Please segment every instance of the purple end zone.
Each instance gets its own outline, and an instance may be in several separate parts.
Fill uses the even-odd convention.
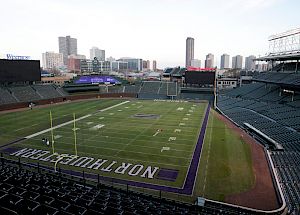
[[[14,147],[11,147],[3,149],[2,148],[1,152],[11,154],[15,152],[20,150],[21,149],[16,147],[12,148]]]
[[[102,176],[99,176],[99,179],[102,180],[122,184],[133,186],[146,188],[181,194],[191,195],[193,191],[194,185],[196,178],[200,156],[204,139],[207,124],[211,105],[208,104],[202,124],[199,136],[193,155],[188,172],[186,178],[183,188],[178,188],[160,185],[146,183],[126,180]],[[72,175],[81,177],[83,175],[82,172],[71,170],[61,169],[61,172]],[[85,173],[85,178],[94,179],[94,180],[98,178],[98,174],[89,173]],[[17,142],[22,141],[22,139],[9,143],[3,146],[10,145]],[[39,167],[54,171],[53,168],[48,167],[44,166]],[[38,164],[28,163],[28,165],[32,166],[36,166]],[[163,171],[163,175],[167,173]]]
[[[171,181],[176,181],[178,174],[179,171],[178,170],[170,169],[160,169],[156,177],[156,179]]]

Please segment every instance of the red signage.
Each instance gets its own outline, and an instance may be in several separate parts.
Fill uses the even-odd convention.
[[[189,67],[188,66],[187,71],[214,71],[217,69],[213,68],[203,68],[193,67]]]

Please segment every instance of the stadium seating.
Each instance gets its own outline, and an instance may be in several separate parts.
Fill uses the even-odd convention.
[[[198,206],[191,204],[177,202],[173,200],[169,200],[131,191],[118,189],[102,184],[95,184],[87,183],[84,178],[77,179],[68,177],[61,173],[54,173],[39,166],[34,166],[1,157],[0,168],[0,212],[5,215],[16,214],[50,214],[74,214],[79,215],[104,214],[111,215],[118,214],[123,215],[128,214],[148,214],[185,215],[224,214],[257,214],[244,209],[238,208],[227,205],[223,205],[207,200],[204,206]]]
[[[141,89],[139,93],[155,94],[158,94],[159,89],[161,85],[161,82],[157,81],[144,81],[142,85]]]
[[[36,90],[36,91],[43,99],[47,99],[61,97],[61,94],[51,85],[34,85],[32,88]]]
[[[288,206],[290,213],[296,214],[300,213],[300,185],[299,169],[300,159],[300,95],[293,95],[293,102],[291,95],[280,94],[280,86],[272,84],[276,82],[286,83],[290,85],[295,83],[296,78],[300,74],[280,74],[279,73],[263,73],[256,76],[256,80],[263,80],[267,83],[255,83],[243,86],[234,90],[221,92],[218,98],[217,106],[227,116],[241,127],[246,128],[244,122],[248,123],[270,138],[278,143],[283,147],[283,151],[271,150],[271,157],[276,169],[276,173],[280,180],[280,184],[283,190]],[[268,147],[273,148],[267,141],[254,135],[260,142]]]
[[[10,92],[5,89],[0,88],[0,105],[3,104],[15,103],[17,102],[16,98],[13,97]]]
[[[16,86],[14,87],[10,87],[9,89],[12,93],[17,99],[18,101],[23,102],[29,102],[39,100],[43,98],[30,86]]]
[[[138,93],[140,90],[140,85],[128,85],[124,86],[124,93]]]
[[[300,86],[300,74],[298,73],[284,72],[286,73],[280,72],[264,72],[266,73],[261,73],[253,77],[253,79],[254,81],[281,84],[291,85]]]

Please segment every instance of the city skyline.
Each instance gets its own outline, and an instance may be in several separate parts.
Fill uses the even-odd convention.
[[[30,55],[34,59],[42,59],[42,53],[49,51],[58,52],[57,43],[57,37],[64,35],[70,35],[78,40],[78,53],[89,56],[89,49],[94,46],[106,50],[108,56],[119,58],[126,56],[145,59],[157,59],[159,69],[170,66],[185,66],[185,37],[193,37],[196,41],[194,58],[204,61],[206,53],[212,53],[217,56],[227,53],[233,56],[238,55],[247,56],[251,55],[260,56],[265,55],[268,51],[268,37],[273,34],[299,27],[299,21],[300,16],[296,9],[300,6],[299,0],[230,0],[226,1],[166,0],[157,0],[147,1],[143,0],[115,1],[99,1],[91,0],[83,2],[77,0],[71,1],[46,0],[41,3],[34,0],[22,1],[16,0],[2,3],[4,9],[0,14],[1,20],[10,20],[1,24],[2,31],[0,37],[0,54]],[[104,32],[95,28],[95,23],[99,23]],[[221,64],[218,56],[215,63]],[[195,22],[199,23],[199,27],[195,28]],[[200,14],[199,8],[205,8]],[[268,20],[268,25],[264,24],[264,20]],[[96,22],[92,20],[104,20]],[[210,23],[206,21],[209,17]]]

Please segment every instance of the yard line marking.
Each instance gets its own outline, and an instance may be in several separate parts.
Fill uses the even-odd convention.
[[[66,122],[59,125],[55,126],[51,128],[46,129],[36,133],[26,136],[25,138],[28,139],[35,137],[42,134],[46,133],[50,131],[64,126],[67,125],[74,123],[74,119],[70,121]],[[123,102],[109,107],[98,111],[96,112],[103,112],[105,111],[113,108],[127,103],[131,101],[125,101]],[[76,122],[89,117],[93,115],[94,114],[87,114],[87,115],[77,118],[75,121]]]
[[[56,135],[55,134],[54,139],[58,139],[62,137],[62,135]]]
[[[28,127],[24,127],[20,128],[15,130],[15,131],[19,131],[27,128]]]

